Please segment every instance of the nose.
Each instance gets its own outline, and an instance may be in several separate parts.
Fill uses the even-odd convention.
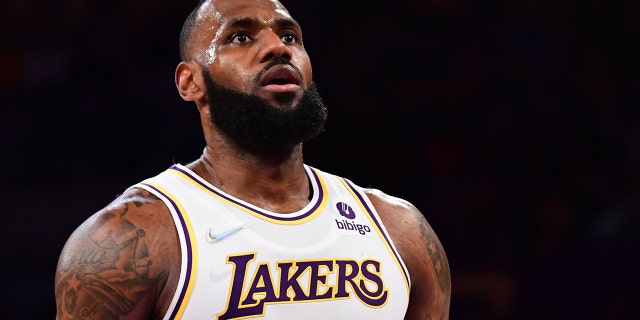
[[[270,30],[266,30],[262,32],[259,40],[260,44],[259,49],[260,47],[259,56],[260,62],[264,62],[269,61],[275,59],[284,59],[288,61],[292,59],[292,52],[291,48],[284,43],[279,35]]]

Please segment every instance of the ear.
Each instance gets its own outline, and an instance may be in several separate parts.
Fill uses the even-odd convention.
[[[186,101],[197,101],[203,98],[205,93],[197,78],[199,69],[195,63],[180,62],[176,68],[175,75],[175,83],[181,97]]]

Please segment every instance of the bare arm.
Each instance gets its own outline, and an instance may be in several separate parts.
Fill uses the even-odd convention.
[[[57,319],[154,319],[161,316],[172,294],[171,288],[165,286],[169,283],[174,283],[175,274],[179,272],[179,248],[176,247],[177,239],[170,215],[161,201],[148,192],[139,190],[130,190],[104,209],[95,214],[86,221],[71,235],[61,253],[55,279],[55,296],[57,308]]]
[[[448,261],[443,247],[435,232],[420,211],[407,201],[387,195],[377,190],[370,189],[366,192],[379,213],[393,241],[408,269],[412,282],[409,306],[404,320],[429,320],[433,319],[448,320],[451,295],[451,276]]]

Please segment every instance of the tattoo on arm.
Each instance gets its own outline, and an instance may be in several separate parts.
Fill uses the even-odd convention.
[[[131,312],[136,306],[165,274],[160,275],[154,279],[149,277],[149,272],[152,262],[147,246],[145,230],[136,226],[125,217],[131,205],[139,207],[150,202],[142,200],[151,196],[145,193],[144,197],[136,197],[139,201],[130,201],[102,216],[84,236],[84,241],[75,252],[67,265],[63,269],[56,285],[58,312],[82,319],[116,319],[121,315]]]
[[[451,276],[447,257],[441,243],[437,237],[434,231],[428,223],[423,217],[419,217],[421,232],[425,242],[433,267],[436,272],[437,277],[440,290],[444,293],[446,298],[444,302],[443,309],[444,311],[440,318],[442,320],[448,319],[451,290]],[[431,315],[426,315],[426,319],[431,319]]]

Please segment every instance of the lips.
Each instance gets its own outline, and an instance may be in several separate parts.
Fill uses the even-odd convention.
[[[260,81],[261,86],[280,85],[299,85],[301,81],[299,74],[292,66],[283,64],[284,65],[277,65],[270,68],[263,76],[261,82]]]

